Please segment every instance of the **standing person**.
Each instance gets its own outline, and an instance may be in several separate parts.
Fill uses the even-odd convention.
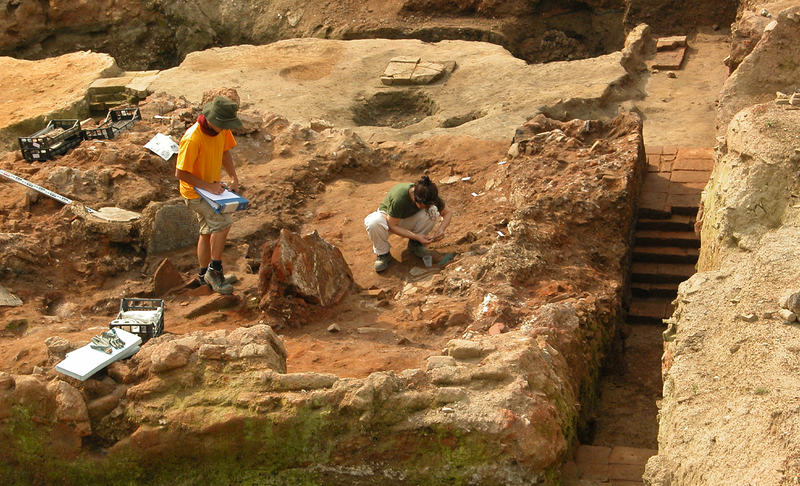
[[[452,213],[438,193],[437,187],[426,175],[414,183],[398,183],[390,189],[378,209],[366,217],[364,221],[365,227],[373,245],[373,250],[376,255],[374,266],[375,272],[382,272],[388,267],[391,257],[388,239],[390,233],[409,239],[408,247],[417,256],[421,258],[431,254],[426,245],[443,238],[446,230],[451,221]],[[441,217],[441,223],[432,237],[428,235]]]
[[[215,194],[222,194],[226,186],[220,182],[222,167],[231,179],[227,187],[234,192],[239,191],[239,181],[229,150],[236,146],[236,142],[230,130],[241,127],[241,121],[237,118],[238,105],[228,97],[218,96],[213,100],[203,106],[203,114],[198,117],[197,122],[188,129],[180,141],[175,175],[180,181],[180,193],[188,207],[196,213],[199,222],[200,234],[197,246],[197,253],[199,264],[199,280],[201,284],[206,283],[216,292],[230,295],[233,291],[231,284],[225,281],[222,264],[222,256],[232,221],[231,213],[220,214],[215,212],[209,204],[199,196],[194,187],[200,188]]]

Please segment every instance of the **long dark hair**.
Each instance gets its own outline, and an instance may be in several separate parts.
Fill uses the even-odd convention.
[[[438,187],[430,180],[428,176],[422,176],[414,185],[414,199],[421,204],[427,205],[431,205],[435,203],[438,197]]]

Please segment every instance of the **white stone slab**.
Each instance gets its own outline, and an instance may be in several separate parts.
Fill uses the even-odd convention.
[[[77,379],[83,381],[110,364],[115,361],[129,357],[137,352],[142,342],[141,338],[136,335],[120,329],[115,329],[116,334],[126,345],[120,349],[112,349],[110,354],[91,348],[89,344],[67,354],[65,359],[56,365],[55,369],[59,372]]]

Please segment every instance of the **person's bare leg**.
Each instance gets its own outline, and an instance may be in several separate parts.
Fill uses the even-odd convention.
[[[210,234],[210,250],[209,254],[210,256],[209,260],[222,260],[222,258],[228,234],[230,230],[230,226],[221,232]]]
[[[212,234],[201,234],[198,239],[197,249],[197,253],[199,265],[202,268],[208,267],[211,259],[211,250],[212,246],[211,241]]]

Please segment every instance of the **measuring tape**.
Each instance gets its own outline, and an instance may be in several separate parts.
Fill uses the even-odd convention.
[[[30,182],[4,170],[0,170],[0,175],[19,183],[29,188],[46,195],[66,205],[70,204],[74,201],[66,197],[60,195],[42,187]],[[86,207],[86,210],[90,213],[98,213],[94,210]]]

